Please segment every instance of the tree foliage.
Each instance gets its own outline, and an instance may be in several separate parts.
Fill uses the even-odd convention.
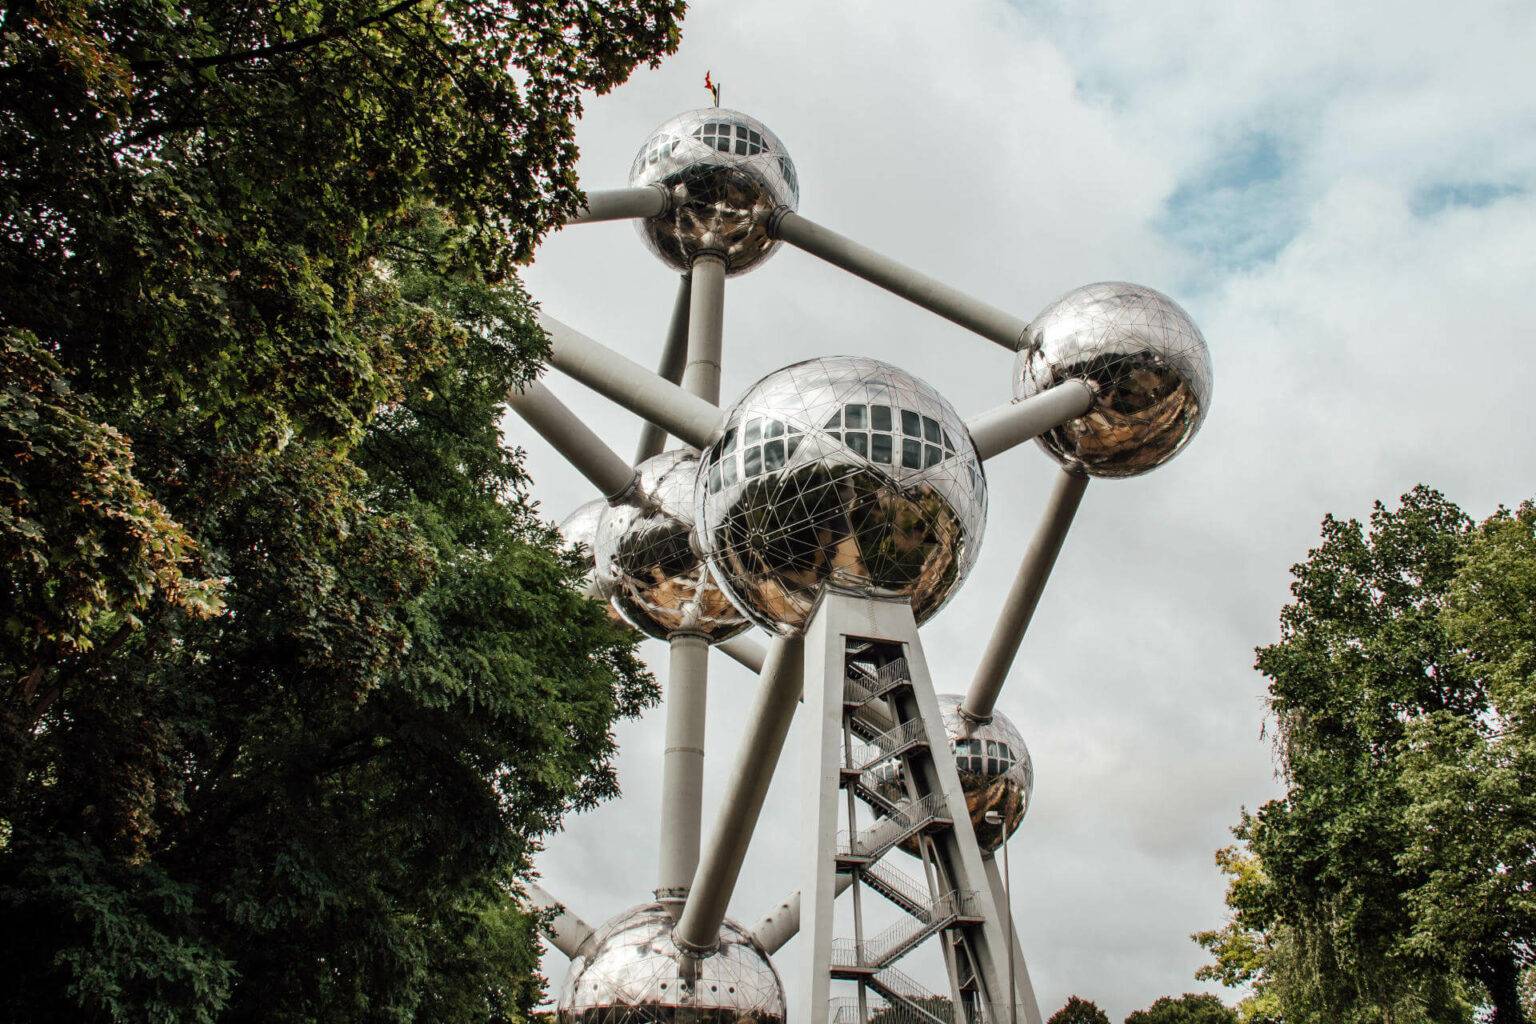
[[[1294,569],[1293,602],[1282,611],[1280,642],[1258,650],[1258,668],[1268,676],[1286,796],[1263,806],[1235,830],[1241,845],[1217,856],[1229,879],[1227,927],[1195,936],[1217,959],[1201,976],[1254,987],[1243,1019],[1398,1022],[1467,1020],[1480,1003],[1499,1024],[1525,1021],[1517,986],[1536,949],[1536,919],[1530,894],[1536,870],[1536,764],[1529,713],[1536,696],[1536,511],[1500,512],[1476,527],[1442,495],[1420,486],[1391,511],[1378,503],[1367,529],[1358,522],[1324,519],[1322,544]]]
[[[1146,1009],[1133,1012],[1126,1017],[1125,1024],[1237,1024],[1239,1019],[1237,1013],[1211,994],[1188,993],[1178,997],[1161,997]]]
[[[571,129],[585,91],[604,91],[675,45],[681,2],[211,2],[68,1],[6,5],[0,18],[0,268],[0,538],[5,688],[0,728],[0,946],[11,976],[0,1017],[32,1021],[519,1020],[539,992],[532,924],[509,899],[539,840],[568,811],[613,794],[611,722],[655,698],[626,634],[575,592],[580,571],[524,499],[522,474],[496,429],[506,391],[534,373],[545,344],[511,267],[578,203]]]
[[[1059,1010],[1048,1019],[1047,1024],[1110,1024],[1108,1016],[1092,1001],[1073,995],[1066,1002]]]

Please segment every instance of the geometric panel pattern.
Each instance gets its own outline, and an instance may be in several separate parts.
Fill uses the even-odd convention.
[[[907,598],[919,623],[929,619],[946,602],[976,562],[985,522],[987,497],[985,476],[962,419],[933,388],[902,370],[871,358],[843,356],[813,359],[776,371],[754,385],[728,413],[721,438],[702,453],[694,500],[699,542],[720,585],[747,617],[780,636],[800,633],[825,585],[871,597]]]
[[[699,635],[713,643],[736,636],[750,625],[716,584],[693,545],[693,494],[698,458],[688,449],[676,449],[651,458],[638,467],[635,493],[623,504],[606,507],[597,529],[594,576],[599,591],[626,621],[651,637],[662,639],[680,633]]]
[[[660,184],[672,198],[671,210],[635,224],[648,248],[674,269],[687,273],[699,251],[716,251],[724,256],[728,274],[739,274],[761,263],[780,243],[769,235],[769,223],[778,208],[797,209],[799,196],[796,171],[780,140],[760,122],[740,112],[717,108],[704,108],[679,115],[660,126],[645,142],[634,162],[629,179],[630,186]]]
[[[1121,282],[1103,282],[1076,289],[1056,301],[1030,323],[1015,363],[1013,397],[1024,399],[1072,378],[1086,380],[1096,389],[1097,399],[1088,413],[1039,437],[1039,444],[1060,463],[1098,477],[1127,477],[1144,473],[1171,460],[1194,438],[1208,410],[1212,388],[1211,358],[1201,332],[1178,305],[1156,290]]]
[[[558,1004],[557,1019],[562,1024],[783,1024],[786,1014],[783,986],[768,956],[741,926],[727,918],[721,928],[718,952],[702,960],[686,955],[672,942],[673,918],[658,902],[636,906],[618,915],[595,933],[592,956],[574,959]]]

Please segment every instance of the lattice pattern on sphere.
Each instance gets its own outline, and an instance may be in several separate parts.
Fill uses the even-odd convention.
[[[769,233],[769,223],[778,208],[797,209],[799,194],[795,168],[781,141],[758,120],[734,110],[706,108],[681,114],[658,127],[639,150],[628,179],[632,186],[659,184],[668,190],[673,208],[657,217],[635,222],[647,246],[665,262],[679,271],[689,271],[698,252],[715,250],[725,258],[728,274],[739,274],[759,264],[780,245]]]
[[[937,700],[979,847],[985,853],[995,852],[1018,828],[1029,809],[1035,777],[1033,761],[1022,735],[1008,717],[994,709],[991,722],[976,724],[958,713],[965,696],[953,694],[937,694]],[[879,765],[873,772],[879,794],[897,805],[908,798],[899,759],[892,758]],[[991,825],[984,818],[994,809],[1001,815],[1001,824]],[[902,844],[901,848],[912,855],[919,854],[915,839]]]
[[[691,451],[680,449],[662,453],[637,467],[638,483],[633,502],[605,508],[597,530],[595,578],[600,592],[625,620],[652,637],[664,639],[675,633],[696,633],[715,643],[738,634],[750,626],[712,579],[704,562],[692,547],[694,481],[699,460]]]
[[[1175,302],[1155,290],[1121,282],[1106,282],[1080,287],[1057,300],[1031,322],[1015,364],[1014,397],[1026,398],[1073,377],[1088,380],[1098,389],[1098,399],[1089,413],[1041,436],[1039,443],[1056,461],[1100,477],[1127,477],[1144,473],[1169,461],[1186,446],[1198,430],[1209,406],[1212,387],[1210,356],[1201,332]]]
[[[824,584],[869,596],[909,598],[919,623],[935,614],[972,568],[978,554],[986,512],[986,480],[962,419],[935,389],[906,372],[871,358],[843,356],[812,359],[775,372],[754,385],[729,412],[722,437],[702,455],[695,500],[701,544],[718,581],[745,614],[768,630],[787,635],[802,630]]]
[[[782,984],[767,954],[751,939],[746,930],[728,918],[721,927],[718,953],[701,960],[688,957],[677,948],[672,937],[673,919],[659,903],[647,903],[626,910],[597,931],[593,955],[573,961],[557,1009],[559,1024],[782,1024],[787,1014]]]

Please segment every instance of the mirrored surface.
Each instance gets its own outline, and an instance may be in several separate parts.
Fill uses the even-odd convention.
[[[990,723],[972,723],[959,714],[964,695],[938,694],[937,699],[978,844],[984,854],[994,852],[1016,831],[1029,810],[1034,782],[1034,763],[1021,734],[1008,717],[995,710]],[[900,760],[892,757],[870,772],[881,795],[895,803],[908,799]],[[915,839],[903,844],[902,849],[915,856],[919,852]],[[999,825],[988,824],[986,815],[996,810],[1001,818]]]
[[[799,193],[795,168],[780,140],[764,124],[740,112],[718,108],[706,108],[681,114],[657,128],[645,142],[631,167],[629,182],[632,186],[657,184],[667,189],[673,208],[660,216],[635,222],[647,246],[672,268],[686,272],[699,252],[714,251],[724,256],[729,274],[739,274],[759,264],[780,244],[769,235],[769,222],[778,208],[797,209]]]
[[[909,598],[918,623],[934,615],[966,577],[978,554],[986,513],[986,480],[961,418],[933,388],[902,370],[871,358],[839,356],[809,360],[775,372],[754,385],[728,413],[723,436],[702,455],[695,499],[701,544],[718,581],[742,610],[762,627],[786,636],[802,630],[823,587],[830,585],[865,596]]]
[[[599,590],[624,619],[650,636],[663,639],[675,633],[694,633],[716,643],[748,629],[749,623],[715,583],[703,559],[696,552],[692,542],[694,485],[699,460],[690,450],[680,449],[663,453],[637,466],[638,484],[631,503],[606,508],[597,527],[595,577]]]
[[[1098,397],[1089,413],[1041,436],[1039,443],[1058,462],[1099,477],[1127,477],[1144,473],[1167,462],[1184,449],[1201,426],[1211,401],[1212,379],[1209,351],[1200,331],[1176,302],[1151,289],[1122,282],[1104,282],[1079,288],[1058,299],[1031,322],[1015,364],[1013,393],[1016,400],[1029,397],[1074,377],[1092,383]]]
[[[596,948],[591,957],[574,959],[556,1009],[560,1024],[753,1024],[782,1024],[786,1015],[784,989],[770,958],[739,925],[727,918],[721,928],[718,953],[703,959],[693,959],[680,952],[672,940],[673,920],[659,903],[647,903],[628,909],[601,927],[595,937]]]

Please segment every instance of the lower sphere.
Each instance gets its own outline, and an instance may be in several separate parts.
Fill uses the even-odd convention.
[[[783,985],[769,957],[744,928],[728,919],[722,925],[717,953],[701,960],[682,953],[672,940],[673,918],[660,903],[647,903],[630,908],[603,925],[594,936],[594,953],[573,961],[556,1009],[559,1024],[764,1024],[782,1024],[787,1014]]]

